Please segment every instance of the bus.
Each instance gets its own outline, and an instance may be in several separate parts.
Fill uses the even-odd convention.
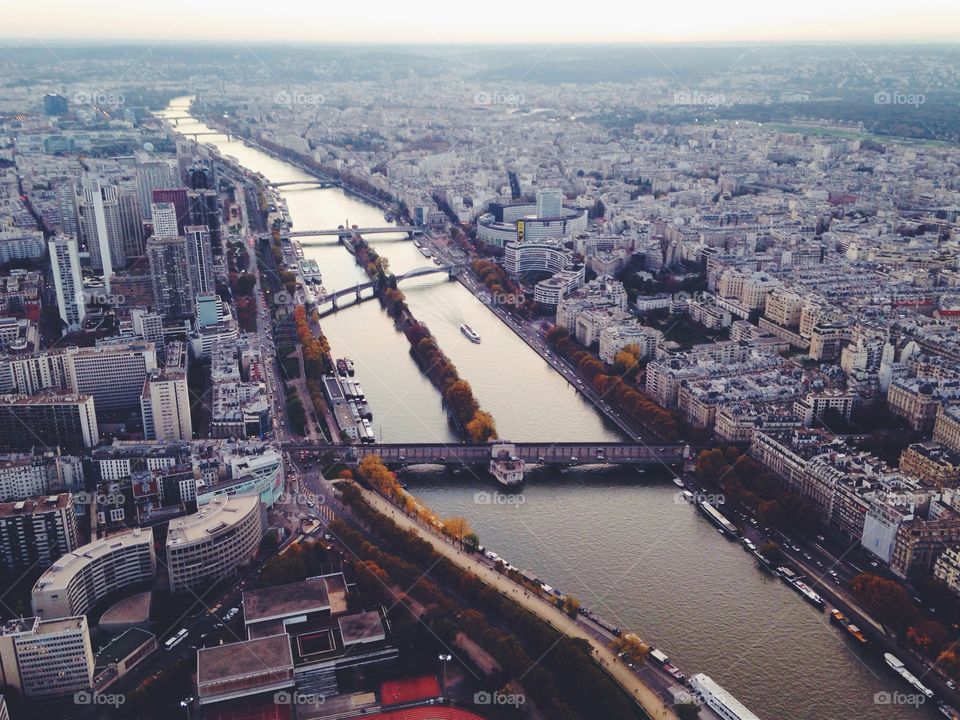
[[[171,650],[181,642],[186,639],[188,635],[188,631],[186,628],[182,628],[173,636],[166,641],[164,646],[167,651]]]

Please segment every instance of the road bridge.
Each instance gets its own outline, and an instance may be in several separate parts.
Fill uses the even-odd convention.
[[[336,187],[341,186],[339,182],[331,180],[315,179],[308,179],[306,180],[296,180],[276,182],[270,182],[266,184],[270,187],[277,188],[300,185],[315,186],[326,188]]]
[[[502,445],[510,446],[515,456],[529,466],[545,466],[568,467],[588,465],[653,466],[658,465],[681,466],[691,458],[691,447],[685,443],[599,442],[520,442],[494,441],[487,443],[442,444],[436,443],[379,443],[362,445],[349,445],[296,440],[282,443],[285,449],[304,459],[331,455],[337,460],[350,464],[358,463],[368,455],[379,455],[388,466],[437,465],[457,467],[488,464]]]
[[[354,305],[375,298],[378,281],[369,281],[332,292],[317,297],[318,315],[321,317],[336,312],[340,309]],[[413,269],[392,277],[398,283],[409,279],[442,273],[447,273],[451,279],[464,270],[466,265],[444,264],[437,266],[427,266]],[[354,302],[343,304],[339,301],[353,296]],[[318,309],[329,302],[331,307],[323,309]],[[363,294],[367,291],[371,291],[367,294]]]

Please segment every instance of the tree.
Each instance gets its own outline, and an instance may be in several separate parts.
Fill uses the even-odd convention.
[[[581,607],[580,601],[574,596],[568,594],[563,597],[559,608],[570,617],[575,619],[577,616]]]
[[[458,516],[454,516],[443,520],[442,525],[442,531],[463,545],[464,538],[469,535],[473,535],[473,531],[468,521],[464,517]]]
[[[471,420],[467,423],[466,428],[472,442],[486,442],[497,437],[496,426],[492,416],[487,411],[477,411]]]
[[[626,662],[639,666],[645,664],[646,660],[651,648],[640,637],[633,633],[625,633],[614,641],[612,649],[623,657]]]

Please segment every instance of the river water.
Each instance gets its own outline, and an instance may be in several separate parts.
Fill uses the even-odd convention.
[[[779,581],[761,573],[741,546],[726,540],[690,506],[677,500],[676,489],[662,473],[596,469],[531,475],[520,496],[498,496],[490,479],[418,469],[403,473],[411,491],[442,516],[467,516],[483,542],[519,567],[580,598],[585,605],[621,627],[632,629],[668,653],[686,673],[707,672],[765,720],[827,720],[940,717],[932,706],[918,710],[875,703],[876,693],[910,690],[876,656],[854,649],[827,619]],[[436,275],[412,280],[402,286],[413,314],[427,325],[473,389],[482,406],[493,414],[501,437],[519,440],[613,440],[619,436],[569,385],[461,285]],[[406,340],[374,300],[324,318],[321,323],[336,356],[351,356],[374,413],[374,427],[383,442],[456,442],[436,391],[413,363]],[[382,210],[339,189],[293,189],[283,189],[296,230],[333,228],[348,221],[361,227],[385,225]],[[318,260],[328,292],[367,280],[348,252],[329,236],[304,247],[306,256]],[[305,172],[241,142],[218,135],[203,137],[248,168],[276,182],[310,178]],[[412,243],[397,235],[370,236],[371,243],[397,273],[430,264]],[[480,345],[471,344],[458,330],[465,321],[483,337]],[[187,98],[172,101],[169,114],[186,115]],[[182,131],[209,131],[203,123],[180,120]]]

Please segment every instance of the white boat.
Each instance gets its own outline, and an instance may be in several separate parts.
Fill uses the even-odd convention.
[[[739,700],[704,673],[698,673],[691,678],[691,687],[704,702],[720,716],[729,720],[761,720],[758,716],[743,705]]]
[[[928,698],[933,698],[933,691],[923,685],[919,679],[906,669],[903,662],[898,658],[890,653],[885,653],[884,658],[887,664],[909,684]]]
[[[515,455],[516,448],[512,443],[498,442],[491,447],[491,459],[489,465],[489,471],[497,480],[501,484],[508,487],[520,485],[523,481],[525,461]]]
[[[684,483],[682,479],[676,476],[673,480],[674,484],[678,487],[683,488],[685,487]]]
[[[481,341],[481,338],[469,325],[465,324],[461,324],[460,329],[461,333],[470,340],[478,345]]]

